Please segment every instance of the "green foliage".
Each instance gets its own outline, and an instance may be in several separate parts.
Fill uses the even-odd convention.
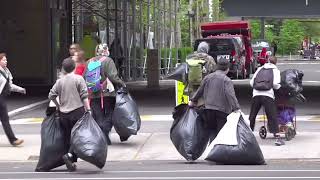
[[[284,54],[288,54],[290,53],[295,54],[300,47],[302,40],[304,39],[305,31],[300,22],[296,20],[286,20],[283,24],[280,31],[280,35],[279,40],[280,40],[279,45],[279,52],[281,52]]]
[[[181,31],[181,45],[184,46],[190,46],[189,28],[189,17],[187,16],[189,5],[189,1],[187,0],[181,0],[180,3],[179,13],[178,15]]]
[[[250,22],[252,35],[253,39],[261,39],[260,36],[260,31],[261,33],[260,26],[260,20],[251,20]],[[265,28],[265,39],[270,42],[271,42],[276,38],[273,28],[269,27],[267,28]]]
[[[181,62],[179,63],[183,62],[187,61],[186,60],[187,55],[191,54],[193,52],[193,48],[191,47],[183,47],[179,49],[180,53],[179,54],[179,58]]]
[[[260,39],[260,21],[256,20],[251,20],[250,23],[251,27],[252,37],[254,39]]]
[[[315,42],[319,42],[320,37],[320,33],[319,28],[320,30],[320,22],[318,21],[308,21],[304,22],[302,21],[301,23],[305,30],[305,36],[309,37]]]

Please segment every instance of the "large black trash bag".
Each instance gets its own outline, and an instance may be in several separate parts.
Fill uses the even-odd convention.
[[[288,69],[281,72],[281,88],[291,94],[294,95],[301,93],[303,89],[302,83],[302,79],[304,75],[302,71],[295,69]]]
[[[237,137],[238,145],[230,145],[216,144],[210,152],[205,160],[212,161],[223,164],[234,165],[264,165],[265,163],[264,157],[257,141],[254,135],[251,130],[245,122],[241,115],[237,127]]]
[[[74,126],[71,132],[71,145],[74,152],[78,157],[88,162],[93,164],[102,170],[106,162],[107,154],[107,142],[106,137],[96,122],[93,118],[90,113],[87,112]]]
[[[41,144],[40,155],[38,163],[36,169],[36,171],[48,171],[57,167],[64,165],[64,163],[62,159],[62,156],[67,153],[69,148],[66,144],[65,138],[64,131],[60,123],[60,119],[59,114],[58,112],[55,112],[49,116],[47,116],[44,120],[41,125]]]
[[[206,148],[208,144],[209,140],[209,132],[204,125],[204,121],[200,117],[197,112],[196,108],[189,108],[187,104],[182,104],[174,108],[173,117],[174,120],[170,130],[170,138],[172,142],[178,151],[186,160],[191,161],[198,159],[202,155]]]
[[[121,88],[117,91],[116,98],[116,102],[115,107],[112,118],[114,128],[118,135],[124,139],[126,139],[132,135],[136,135],[139,130],[141,125],[141,121],[137,105],[131,96],[125,88]]]
[[[172,73],[171,73],[165,78],[169,79],[173,79],[184,83],[186,82],[186,78],[187,74],[188,64],[186,63],[182,63],[180,64],[174,69]]]

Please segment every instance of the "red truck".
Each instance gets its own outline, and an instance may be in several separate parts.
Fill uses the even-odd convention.
[[[231,64],[230,69],[230,73],[232,77],[237,78],[246,78],[255,71],[255,65],[253,55],[253,51],[251,45],[251,35],[250,26],[249,22],[245,21],[225,21],[221,22],[215,22],[205,23],[201,25],[201,33],[203,38],[195,41],[195,50],[200,42],[204,41],[208,42],[210,46],[210,50],[209,54],[216,60],[221,57],[229,58]]]

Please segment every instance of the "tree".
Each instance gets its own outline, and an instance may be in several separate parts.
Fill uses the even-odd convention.
[[[305,32],[305,31],[300,22],[296,20],[286,20],[283,24],[280,31],[280,35],[279,40],[280,38],[279,48],[279,52],[283,52],[281,53],[286,54],[292,53],[295,54],[299,49],[304,38]]]
[[[260,39],[260,31],[261,33],[260,26],[260,22],[261,24],[260,20],[251,20],[250,22],[252,35],[253,39]],[[266,27],[265,30],[265,39],[270,42],[272,42],[276,37],[274,31],[275,30],[271,27]],[[270,25],[276,26],[274,24],[270,23],[269,24],[267,20],[267,24]]]

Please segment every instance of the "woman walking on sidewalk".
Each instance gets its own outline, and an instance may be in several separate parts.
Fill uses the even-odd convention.
[[[14,134],[12,130],[11,126],[9,122],[9,118],[7,106],[6,101],[6,97],[9,95],[11,91],[20,93],[25,94],[26,94],[26,90],[25,89],[14,84],[13,84],[12,80],[13,78],[11,73],[7,67],[7,61],[6,54],[2,52],[0,52],[0,119],[5,132],[8,138],[10,143],[14,146],[17,146],[25,142],[21,139],[17,139]]]

